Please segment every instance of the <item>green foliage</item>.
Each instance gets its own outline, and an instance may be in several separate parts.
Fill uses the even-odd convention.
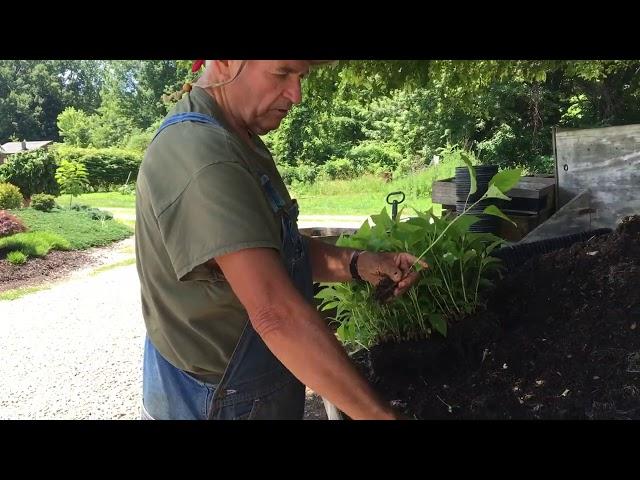
[[[398,150],[392,145],[371,141],[367,141],[359,144],[350,150],[347,156],[354,164],[356,173],[368,173],[393,172],[396,168],[402,157]]]
[[[55,176],[56,180],[60,186],[61,193],[70,195],[70,206],[72,201],[73,196],[77,196],[85,191],[88,185],[87,173],[86,168],[83,163],[66,160],[62,160],[56,172]]]
[[[0,209],[13,209],[20,208],[22,205],[23,198],[19,188],[11,183],[0,183]]]
[[[98,246],[107,245],[115,241],[124,239],[132,235],[132,229],[114,220],[106,220],[102,222],[92,220],[86,211],[76,211],[68,209],[55,210],[49,213],[40,212],[30,208],[14,212],[32,232],[49,232],[54,233],[68,241],[71,249],[75,250]]]
[[[82,111],[78,110],[73,107],[68,107],[58,116],[57,125],[61,136],[66,144],[81,147],[86,147],[90,145],[91,141],[91,134],[93,118]]]
[[[92,114],[100,104],[100,92],[103,82],[102,61],[89,60],[35,60],[0,60],[0,138],[4,144],[7,138],[34,140],[59,140],[57,124],[57,116],[69,106]]]
[[[13,251],[8,253],[6,257],[9,262],[14,265],[20,265],[26,263],[27,259],[26,255],[20,251]]]
[[[0,238],[0,251],[6,250],[11,251],[18,251],[28,257],[42,257],[48,254],[52,250],[70,250],[70,242],[61,236],[52,232],[42,231],[32,231],[25,233],[21,233],[7,237]]]
[[[69,210],[82,212],[86,214],[90,219],[95,220],[101,220],[99,221],[109,220],[113,219],[113,215],[111,212],[90,206],[85,204],[73,204],[69,209]]]
[[[119,187],[118,188],[117,190],[120,194],[125,195],[135,195],[136,191],[136,184],[132,182],[133,183],[127,183]]]
[[[160,125],[162,118],[160,119],[145,130],[134,130],[130,136],[127,139],[123,148],[132,152],[137,152],[141,156],[150,144]]]
[[[419,282],[403,296],[387,304],[381,304],[373,298],[374,287],[365,283],[326,284],[316,297],[322,300],[321,308],[325,310],[336,308],[337,335],[344,344],[354,348],[367,348],[385,341],[400,341],[410,339],[427,338],[435,332],[446,335],[448,324],[472,312],[482,303],[483,293],[489,285],[489,275],[498,268],[499,262],[490,255],[491,251],[503,241],[490,234],[469,233],[468,228],[475,218],[468,217],[469,222],[459,222],[458,228],[450,228],[445,238],[439,241],[438,236],[444,229],[453,224],[451,218],[440,219],[427,212],[417,212],[417,216],[405,222],[391,220],[384,209],[380,215],[372,215],[373,227],[366,223],[351,237],[342,236],[337,245],[373,251],[408,251],[416,255],[430,246],[434,245],[424,258],[431,267],[423,271]]]
[[[529,173],[552,172],[551,126],[581,128],[640,123],[640,60],[594,60],[590,61],[556,60],[427,60],[341,61],[336,68],[321,68],[311,73],[303,84],[303,102],[292,109],[279,128],[263,137],[279,165],[287,169],[288,183],[307,183],[317,178],[342,178],[370,173],[393,172],[394,176],[411,175],[430,164],[438,149],[449,144],[476,152],[481,163],[492,163],[504,168],[520,167]],[[69,145],[90,148],[124,148],[135,153],[139,159],[171,104],[163,101],[163,95],[178,90],[184,81],[198,76],[189,72],[190,60],[120,60],[98,61],[76,60],[1,60],[0,65],[0,139],[58,140],[61,135]],[[92,166],[87,164],[91,186],[100,189],[122,184],[132,167],[105,168],[95,180],[92,171],[108,160],[101,155]],[[19,186],[27,199],[33,193],[52,193],[45,188],[25,189],[21,183],[6,179]],[[56,186],[52,174],[33,176],[47,181],[49,186]],[[303,168],[297,173],[288,167]]]
[[[126,183],[130,180],[135,180],[142,160],[142,153],[136,151],[114,148],[103,149],[62,146],[56,149],[56,155],[59,162],[67,161],[78,162],[86,167],[88,183],[93,190],[107,190]]]
[[[285,183],[296,188],[300,185],[305,185],[312,184],[315,180],[318,174],[318,171],[315,166],[311,165],[302,164],[298,166],[291,166],[284,164],[280,164],[278,169]]]
[[[54,196],[46,194],[36,194],[32,196],[30,206],[35,209],[41,211],[45,212],[49,212],[54,209],[56,205]]]
[[[0,166],[0,176],[3,181],[9,182],[19,187],[22,194],[27,199],[37,193],[45,193],[55,195],[59,195],[59,188],[54,177],[57,166],[54,150],[39,148],[41,149],[14,154],[8,157],[6,162]]]
[[[26,227],[20,219],[14,215],[5,210],[0,210],[0,237],[4,237],[12,235],[26,231]]]
[[[113,219],[113,215],[110,211],[101,210],[97,208],[89,208],[85,210],[87,214],[92,220],[101,220],[99,221],[109,220]]]
[[[400,215],[393,221],[384,208],[379,215],[371,215],[372,225],[367,222],[352,236],[342,235],[336,245],[377,252],[408,252],[428,263],[429,268],[422,269],[419,281],[403,296],[390,303],[382,304],[373,299],[373,286],[366,283],[325,284],[317,296],[323,310],[336,309],[337,335],[344,344],[356,348],[368,348],[383,341],[398,341],[429,337],[435,331],[445,336],[448,324],[474,312],[483,302],[484,291],[492,286],[491,279],[502,263],[490,253],[505,241],[491,234],[469,232],[470,228],[479,218],[464,213],[454,218],[439,218],[430,211],[422,212],[403,222]],[[504,171],[493,177],[489,190],[482,198],[505,198],[501,188],[508,192],[520,179],[520,171]],[[484,212],[506,218],[497,207],[491,206]],[[413,266],[420,268],[417,262]]]
[[[325,163],[318,169],[322,178],[331,180],[340,179],[346,180],[357,176],[357,172],[356,163],[349,159],[345,158],[332,158]]]
[[[180,61],[172,60],[155,60],[114,60],[107,62],[104,74],[105,83],[102,92],[101,116],[111,119],[119,118],[128,120],[130,127],[130,132],[134,129],[147,129],[160,117],[166,116],[169,106],[162,101],[162,94],[171,93],[180,89],[188,72],[180,65]],[[117,142],[100,145],[93,143],[97,147],[115,146]]]

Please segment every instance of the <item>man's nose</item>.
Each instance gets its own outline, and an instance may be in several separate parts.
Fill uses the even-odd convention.
[[[293,78],[285,91],[285,97],[294,104],[298,104],[301,102],[302,98],[301,83],[299,78]]]

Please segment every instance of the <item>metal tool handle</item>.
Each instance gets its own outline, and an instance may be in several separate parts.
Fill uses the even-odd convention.
[[[395,220],[397,216],[398,206],[400,203],[404,202],[405,198],[405,194],[401,191],[396,191],[398,192],[393,192],[388,194],[386,198],[386,202],[391,205],[392,205],[392,219]],[[399,200],[396,200],[390,201],[390,197],[391,197],[396,195],[400,195],[403,197]]]

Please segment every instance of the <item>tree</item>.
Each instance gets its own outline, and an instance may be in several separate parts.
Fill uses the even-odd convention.
[[[78,110],[73,107],[67,107],[58,117],[57,125],[61,136],[66,144],[82,147],[86,147],[90,145],[91,141],[91,134],[94,118],[86,114],[84,111]]]
[[[59,185],[61,193],[70,195],[70,207],[72,202],[73,197],[82,194],[86,189],[88,185],[88,175],[85,167],[82,163],[65,160],[62,160],[60,165],[56,171],[55,178]]]
[[[43,139],[58,140],[57,116],[68,106],[91,113],[100,105],[101,62],[91,61],[25,60],[1,60],[0,65],[0,140],[12,137],[23,139]]]

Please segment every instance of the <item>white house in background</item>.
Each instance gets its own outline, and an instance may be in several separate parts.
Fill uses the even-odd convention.
[[[13,154],[22,152],[35,150],[41,148],[48,148],[49,145],[53,143],[53,141],[26,141],[24,140],[20,142],[8,142],[0,146],[0,165],[4,162],[7,156]]]

